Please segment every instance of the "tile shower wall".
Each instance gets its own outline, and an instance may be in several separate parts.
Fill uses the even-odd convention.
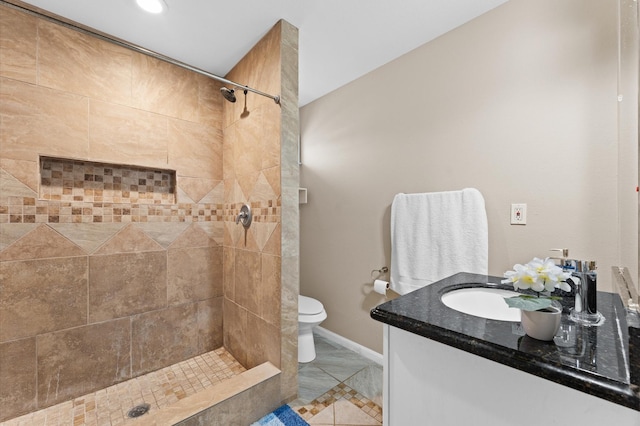
[[[249,93],[245,95],[239,93],[237,103],[223,103],[223,143],[225,203],[233,205],[249,204],[253,212],[267,213],[269,220],[254,222],[248,230],[235,223],[235,216],[226,216],[224,224],[224,345],[242,364],[250,368],[268,360],[280,368],[281,272],[281,220],[280,161],[280,106],[270,99]],[[278,24],[240,61],[227,77],[234,81],[241,81],[268,93],[280,94],[280,58],[281,24]]]
[[[223,178],[222,107],[218,84],[207,78],[0,5],[0,408],[0,421],[98,389],[220,347],[223,342],[223,229],[240,208],[233,200],[226,202]],[[125,165],[176,172],[174,199],[110,198],[93,187],[97,176],[109,176],[108,166],[95,173],[86,173],[72,185],[83,190],[67,194],[44,169],[40,181],[39,156],[113,165]],[[278,222],[278,198],[253,199],[256,221],[272,231]],[[259,265],[261,273],[275,267],[278,251],[271,241],[270,259],[257,259],[244,252],[235,256],[244,264]],[[261,234],[251,241],[263,241],[266,235]]]

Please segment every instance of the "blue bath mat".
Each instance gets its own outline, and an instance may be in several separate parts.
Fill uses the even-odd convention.
[[[305,421],[287,405],[283,405],[271,413],[267,415],[251,425],[252,426],[309,426],[309,424]]]

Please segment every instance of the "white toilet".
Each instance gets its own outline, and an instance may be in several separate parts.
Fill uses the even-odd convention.
[[[315,345],[312,331],[314,327],[318,325],[327,318],[327,314],[321,302],[315,299],[305,296],[299,295],[298,312],[299,312],[298,319],[298,361],[302,363],[307,363],[313,361],[316,356]]]

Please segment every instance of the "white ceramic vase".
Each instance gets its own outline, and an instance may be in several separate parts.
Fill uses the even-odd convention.
[[[524,330],[527,335],[535,339],[545,341],[551,341],[559,329],[561,320],[562,308],[554,304],[554,305],[544,309],[535,311],[527,311],[521,310],[521,323]]]

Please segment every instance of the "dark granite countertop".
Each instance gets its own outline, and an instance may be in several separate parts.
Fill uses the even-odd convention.
[[[442,294],[454,289],[495,283],[491,287],[513,290],[513,286],[499,284],[502,278],[465,273],[460,273],[379,305],[371,311],[371,318],[390,325],[572,388],[635,410],[640,411],[640,389],[633,373],[635,367],[630,360],[637,360],[640,342],[634,340],[631,344],[632,352],[630,357],[629,322],[634,323],[637,318],[631,318],[617,294],[598,292],[598,309],[606,318],[605,323],[597,327],[586,327],[572,322],[568,317],[568,310],[573,304],[573,297],[566,297],[562,302],[565,309],[560,330],[553,342],[543,342],[525,335],[520,323],[499,321],[477,317],[456,311],[444,305],[440,300]],[[638,329],[631,328],[632,334]]]

